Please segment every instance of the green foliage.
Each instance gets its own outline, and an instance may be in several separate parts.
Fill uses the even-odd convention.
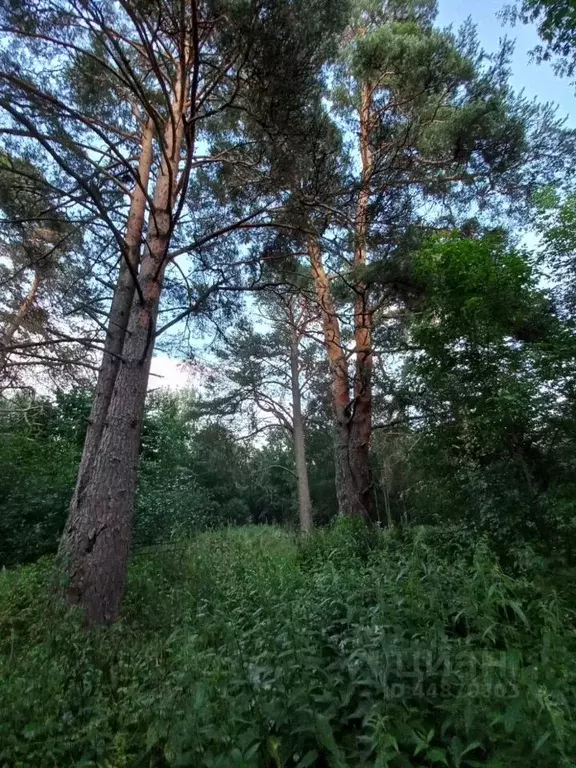
[[[155,392],[149,400],[143,431],[137,495],[137,511],[134,534],[136,545],[145,544],[166,540],[177,534],[188,534],[195,530],[211,527],[218,510],[210,489],[198,477],[193,464],[194,453],[199,452],[195,444],[195,427],[197,418],[194,399],[191,395],[179,396]]]
[[[458,234],[434,240],[415,256],[415,271],[427,285],[426,308],[421,329],[416,329],[416,337],[425,336],[422,340],[427,346],[435,335],[442,344],[454,343],[465,337],[469,342],[483,344],[512,335],[534,318],[541,298],[536,292],[531,268],[524,254],[509,250],[502,233],[491,233],[479,239],[466,238]]]
[[[423,82],[427,82],[429,90],[438,95],[448,79],[455,78],[467,80],[474,76],[474,65],[456,49],[453,35],[434,30],[424,33],[420,25],[412,20],[380,25],[370,34],[359,39],[356,46],[353,66],[357,73],[369,79],[375,78],[382,72],[391,72],[386,83],[394,94],[401,92],[414,100]]]
[[[428,289],[410,330],[417,348],[405,370],[401,397],[416,410],[415,428],[405,431],[402,457],[407,467],[403,484],[413,521],[440,522],[465,520],[471,531],[490,536],[505,557],[512,542],[533,541],[536,545],[572,558],[570,530],[574,524],[574,447],[573,369],[574,347],[570,331],[537,285],[529,262],[523,254],[509,249],[501,235],[492,234],[476,239],[455,236],[434,241],[415,257],[416,269]]]
[[[539,190],[534,197],[534,221],[535,227],[542,241],[542,259],[553,280],[555,296],[561,309],[571,317],[573,324],[576,318],[576,196],[573,192],[563,195],[555,187],[546,187]]]
[[[65,518],[65,512],[74,483],[81,452],[85,425],[89,410],[88,400],[81,392],[68,395],[58,395],[55,402],[38,398],[30,399],[23,397],[0,401],[0,563],[7,566],[32,561],[41,556],[55,551]]]
[[[48,606],[49,560],[0,576],[0,764],[8,766],[188,766],[200,768],[412,767],[489,768],[573,768],[576,750],[573,610],[567,574],[555,590],[544,564],[512,579],[501,571],[485,544],[474,546],[468,537],[419,528],[392,534],[374,534],[347,521],[296,545],[288,535],[272,528],[249,528],[205,534],[188,544],[182,541],[172,555],[139,556],[132,561],[124,618],[107,631],[86,633],[75,614],[63,615]]]
[[[150,396],[144,420],[138,482],[134,537],[135,548],[151,545],[204,530],[249,523],[282,523],[292,526],[297,522],[296,487],[292,446],[283,434],[271,434],[269,442],[257,447],[238,440],[230,430],[219,424],[200,419],[196,401],[190,393],[172,394],[158,391]],[[0,567],[30,562],[44,555],[55,553],[76,479],[90,407],[89,394],[81,390],[56,394],[55,399],[22,397],[0,400]],[[311,491],[320,522],[327,522],[336,512],[331,434],[328,430],[317,427],[310,431],[309,444]]]
[[[519,17],[524,23],[536,23],[543,45],[536,47],[536,54],[539,60],[544,61],[555,59],[556,68],[562,74],[573,77],[576,63],[576,9],[572,0],[522,0],[517,8],[508,13],[514,18]]]

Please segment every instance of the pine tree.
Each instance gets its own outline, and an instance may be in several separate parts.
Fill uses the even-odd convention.
[[[186,3],[181,0],[122,0],[40,1],[31,8],[17,0],[12,0],[4,8],[0,22],[11,45],[2,57],[0,104],[20,137],[21,146],[41,151],[72,198],[81,190],[84,205],[107,231],[121,260],[109,313],[106,342],[78,479],[61,548],[69,601],[83,607],[89,624],[115,621],[125,584],[141,426],[160,303],[167,272],[179,256],[197,266],[205,279],[198,290],[181,289],[187,303],[165,326],[194,313],[229,280],[227,265],[236,249],[218,245],[224,237],[244,232],[248,226],[269,226],[273,218],[270,210],[286,174],[293,136],[299,132],[299,117],[316,86],[317,75],[342,16],[338,2],[250,2]]]
[[[52,380],[61,383],[67,379],[81,380],[88,352],[98,349],[98,329],[86,315],[76,310],[91,300],[91,287],[86,279],[86,261],[83,255],[83,233],[38,168],[31,161],[15,158],[5,153],[0,155],[0,252],[2,256],[0,267],[0,283],[2,290],[0,309],[0,392],[29,386],[31,381],[38,380],[47,373]]]
[[[257,315],[261,318],[262,329],[256,330],[250,322],[243,320],[229,332],[218,350],[218,357],[223,367],[212,378],[211,382],[222,393],[203,404],[208,412],[231,418],[237,430],[242,419],[248,423],[250,438],[271,428],[279,427],[287,432],[293,447],[300,527],[304,534],[311,531],[313,524],[306,452],[305,432],[307,419],[305,398],[312,378],[317,374],[318,364],[316,334],[318,322],[317,308],[303,290],[304,275],[294,275],[299,278],[300,286],[280,282],[273,286],[269,285],[258,293]]]
[[[343,40],[340,64],[334,68],[329,97],[333,121],[339,126],[347,153],[340,166],[340,188],[336,185],[331,199],[311,197],[304,184],[300,190],[300,203],[323,214],[306,218],[309,259],[315,279],[318,304],[322,310],[325,344],[331,368],[339,503],[341,513],[370,519],[373,491],[369,457],[373,404],[374,328],[396,322],[401,307],[419,287],[411,271],[411,255],[426,231],[460,222],[472,210],[509,212],[526,200],[538,174],[553,173],[563,164],[561,142],[552,114],[514,97],[507,84],[507,47],[491,58],[480,51],[472,28],[466,26],[459,35],[434,28],[435,2],[358,2],[353,9],[352,18]],[[346,331],[351,303],[350,336]]]

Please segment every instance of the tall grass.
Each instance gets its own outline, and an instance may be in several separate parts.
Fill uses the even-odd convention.
[[[0,766],[189,766],[193,768],[330,768],[436,766],[507,768],[569,768],[576,767],[574,617],[567,598],[537,572],[513,577],[503,573],[486,546],[419,528],[407,534],[376,535],[348,523],[317,533],[303,543],[274,528],[246,528],[206,534],[167,553],[134,557],[123,620],[111,629],[87,634],[78,615],[56,613],[48,601],[49,561],[0,575]]]

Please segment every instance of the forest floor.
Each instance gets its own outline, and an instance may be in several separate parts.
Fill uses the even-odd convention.
[[[0,574],[0,767],[57,766],[189,766],[193,768],[331,768],[437,766],[507,768],[574,768],[576,751],[575,704],[576,693],[574,588],[565,583],[561,590],[551,587],[546,564],[526,552],[513,577],[504,573],[484,542],[473,546],[465,534],[421,528],[390,534],[373,534],[348,522],[316,533],[304,542],[277,528],[240,528],[200,535],[192,541],[176,542],[169,552],[139,553],[133,559],[122,621],[111,628],[89,632],[82,627],[81,616],[55,608],[50,601],[51,562],[47,560]]]

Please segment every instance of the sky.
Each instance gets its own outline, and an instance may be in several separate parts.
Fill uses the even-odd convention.
[[[510,4],[510,0],[477,0],[470,2],[463,0],[438,0],[439,10],[437,21],[438,26],[447,26],[451,24],[457,28],[470,17],[476,26],[480,42],[485,50],[492,53],[498,49],[499,40],[505,37],[516,41],[512,65],[511,83],[515,90],[524,92],[529,99],[535,98],[541,102],[552,102],[558,105],[560,116],[569,118],[567,126],[576,128],[576,90],[568,80],[558,77],[550,64],[537,64],[530,61],[530,51],[540,42],[535,26],[519,24],[513,26],[503,23],[497,16],[498,12]]]
[[[194,389],[194,378],[188,366],[179,359],[172,358],[165,354],[161,353],[155,353],[152,361],[151,370],[151,377],[148,385],[149,391],[158,388],[176,390],[185,389]]]
[[[494,52],[498,49],[500,40],[505,37],[515,41],[514,55],[511,64],[512,71],[511,84],[516,91],[523,91],[527,98],[557,104],[558,116],[567,118],[566,126],[576,128],[576,89],[568,80],[558,77],[550,64],[537,64],[530,59],[530,51],[540,42],[535,26],[519,24],[513,27],[503,23],[496,15],[508,4],[509,0],[477,0],[470,2],[463,0],[438,0],[439,10],[437,25],[441,27],[452,25],[457,28],[470,17],[477,28],[480,43],[487,52]],[[152,361],[152,371],[151,388],[162,387],[178,389],[194,386],[193,375],[179,361],[159,353]]]

